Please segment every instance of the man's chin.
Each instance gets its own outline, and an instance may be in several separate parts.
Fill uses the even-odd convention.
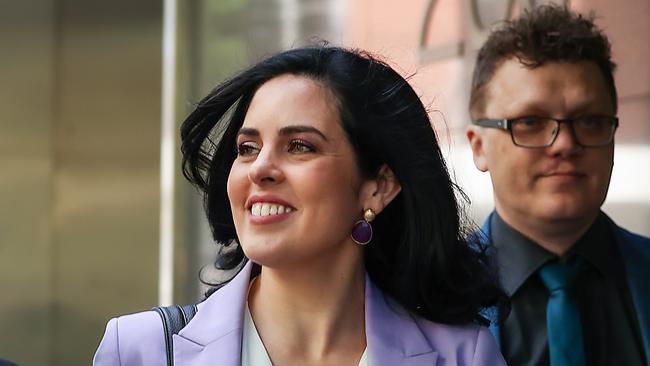
[[[538,209],[538,217],[547,221],[574,221],[583,222],[594,218],[597,214],[600,208],[586,205],[581,202],[556,202],[558,203],[548,202]]]

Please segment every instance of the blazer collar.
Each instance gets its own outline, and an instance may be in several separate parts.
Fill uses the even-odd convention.
[[[179,334],[174,336],[174,356],[176,365],[190,366],[194,365],[217,364],[225,366],[240,366],[243,319],[249,283],[253,266],[249,260],[239,273],[226,285],[213,294],[205,301],[198,305],[198,313]],[[385,296],[366,275],[365,300],[366,333],[369,361],[372,366],[407,365],[435,365],[438,356],[412,316],[396,303]]]
[[[383,294],[374,284],[366,273],[365,308],[366,334],[368,353],[369,364],[378,366],[401,365],[435,365],[438,355],[433,349],[429,341],[422,332],[414,318],[399,305]]]
[[[216,364],[226,366],[240,366],[243,319],[250,279],[253,266],[252,262],[248,261],[237,275],[227,284],[214,293],[198,306],[198,311],[193,319],[174,338],[174,357],[176,365],[197,365]]]

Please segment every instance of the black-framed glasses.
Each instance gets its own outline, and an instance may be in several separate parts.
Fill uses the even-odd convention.
[[[585,147],[596,147],[608,145],[613,141],[614,135],[619,123],[618,117],[610,116],[583,116],[575,118],[557,119],[546,117],[521,117],[509,119],[482,119],[474,120],[473,123],[479,126],[493,128],[497,128],[509,131],[514,144],[521,147],[538,148],[551,146],[557,138],[561,123],[566,123],[570,130],[573,137],[578,144]]]

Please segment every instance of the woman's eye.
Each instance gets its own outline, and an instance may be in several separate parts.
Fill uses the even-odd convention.
[[[309,143],[303,140],[298,139],[294,139],[289,142],[288,151],[292,153],[298,153],[298,154],[314,152],[316,151],[314,147]]]
[[[259,148],[249,142],[245,142],[240,144],[237,146],[237,154],[240,156],[249,156],[255,154],[259,152]]]

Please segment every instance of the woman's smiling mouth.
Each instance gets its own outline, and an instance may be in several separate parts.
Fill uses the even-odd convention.
[[[296,208],[292,206],[287,202],[275,196],[267,195],[253,195],[248,200],[246,206],[250,222],[257,224],[268,224],[278,222],[288,218],[290,214],[296,211]]]
[[[278,215],[292,212],[294,210],[290,207],[275,203],[263,202],[255,202],[251,207],[250,213],[251,211],[252,216],[261,217]]]

